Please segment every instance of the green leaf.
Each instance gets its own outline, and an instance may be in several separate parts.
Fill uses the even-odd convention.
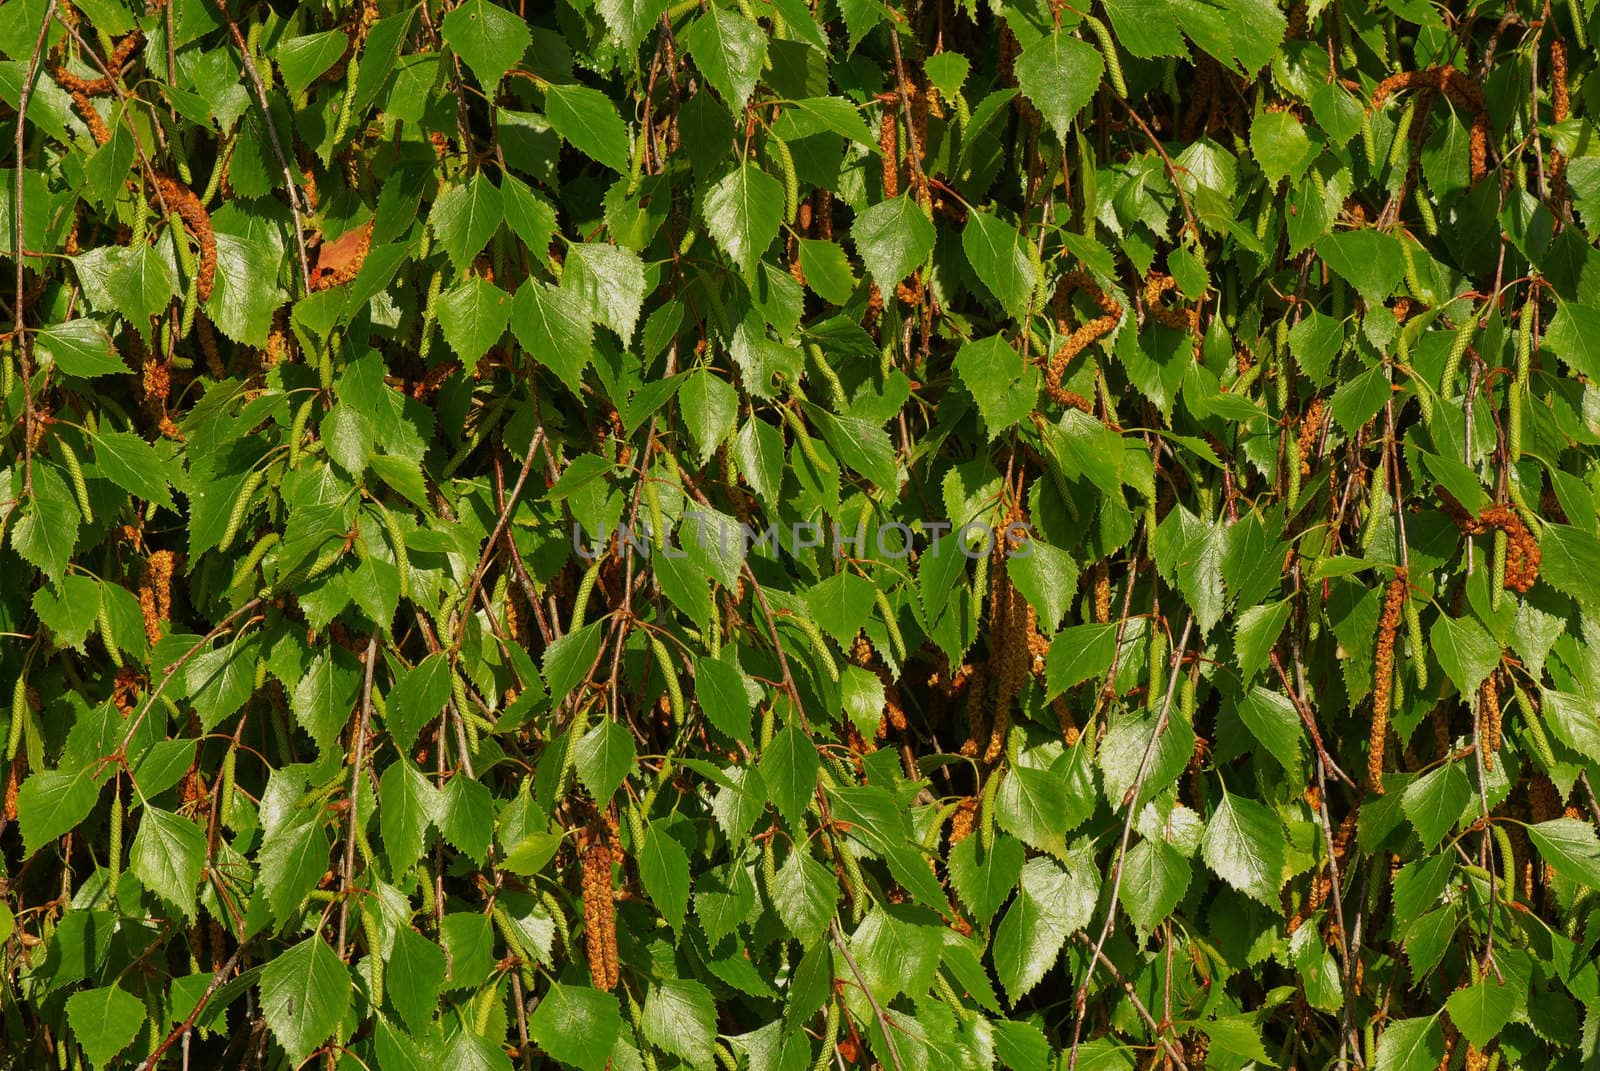
[[[438,717],[449,698],[451,690],[451,670],[446,654],[436,653],[427,657],[405,673],[389,694],[386,704],[385,725],[403,750],[411,750],[423,726]]]
[[[1434,623],[1429,632],[1430,645],[1444,670],[1461,695],[1474,696],[1478,687],[1500,663],[1500,647],[1491,635],[1472,618],[1455,619],[1441,615]]]
[[[362,681],[360,665],[352,655],[340,648],[328,647],[314,657],[308,670],[295,687],[290,699],[291,708],[298,722],[309,734],[323,753],[336,747],[340,736],[359,700]]]
[[[261,887],[273,917],[282,927],[294,920],[299,907],[320,881],[328,866],[330,842],[326,827],[318,817],[297,817],[268,831],[262,841],[258,854]]]
[[[391,977],[403,983],[388,987],[389,999],[413,1034],[422,1034],[432,1021],[446,973],[445,955],[436,944],[419,934],[408,925],[398,925],[396,931],[393,948],[385,963]]]
[[[167,469],[155,449],[138,436],[128,432],[102,430],[93,436],[95,461],[102,475],[133,495],[171,510],[176,508],[170,494]]]
[[[703,213],[711,234],[748,280],[753,277],[762,254],[777,236],[783,216],[785,197],[782,184],[746,160],[708,191],[703,204]]]
[[[1015,70],[1018,85],[1039,110],[1063,144],[1067,144],[1069,128],[1078,113],[1093,97],[1104,74],[1104,61],[1094,46],[1079,40],[1066,30],[1058,29],[1026,48],[1016,61]]]
[[[625,174],[629,172],[631,155],[629,134],[610,99],[600,92],[581,85],[551,83],[545,88],[545,113],[552,127],[575,148],[617,172]]]
[[[435,823],[441,835],[454,847],[481,865],[485,861],[494,830],[494,800],[488,788],[463,773],[457,773],[446,785],[440,796]]]
[[[562,277],[562,292],[577,297],[590,319],[614,330],[625,344],[631,343],[647,289],[644,264],[633,250],[607,244],[590,242],[572,245],[568,251],[568,258]]]
[[[78,991],[66,1001],[67,1020],[78,1043],[93,1064],[98,1068],[110,1064],[137,1036],[146,1019],[144,1003],[117,984],[102,988]]]
[[[814,586],[806,595],[806,601],[817,624],[843,646],[848,647],[865,624],[873,609],[876,590],[872,582],[857,574],[849,572],[837,572]]]
[[[783,865],[778,869],[771,892],[773,908],[792,936],[808,948],[824,936],[834,913],[839,895],[838,883],[833,873],[810,856],[806,850],[796,848],[790,851]]]
[[[75,770],[45,770],[35,773],[24,781],[18,793],[16,804],[23,837],[25,857],[31,857],[45,845],[71,831],[88,816],[98,797],[98,788],[92,770],[81,767]]]
[[[1460,763],[1450,762],[1433,770],[1409,784],[1402,797],[1402,807],[1421,837],[1424,847],[1431,851],[1456,823],[1472,796],[1472,787],[1467,774]]]
[[[1445,1054],[1445,1039],[1436,1015],[1426,1018],[1416,1018],[1390,1021],[1379,1037],[1376,1056],[1373,1065],[1375,1071],[1430,1071],[1438,1066]]]
[[[689,899],[690,885],[689,859],[680,844],[657,824],[653,823],[646,827],[643,844],[635,848],[640,878],[646,892],[675,931],[681,932]]]
[[[1278,692],[1261,686],[1256,686],[1240,700],[1237,708],[1241,720],[1253,736],[1284,769],[1292,774],[1298,774],[1301,765],[1303,731],[1300,719],[1292,700]]]
[[[666,1052],[681,1057],[695,1068],[708,1069],[714,1065],[713,1051],[716,1034],[716,1007],[706,986],[691,980],[665,980],[652,985],[645,1002],[641,1024],[645,1038]]]
[[[23,559],[41,570],[55,584],[60,584],[77,542],[81,518],[76,501],[61,475],[53,467],[34,464],[34,495],[25,505],[11,535],[12,546]]]
[[[350,48],[350,39],[345,33],[334,30],[296,37],[283,42],[276,49],[276,62],[290,96],[299,96],[318,78],[330,69]]]
[[[533,361],[551,369],[574,394],[580,394],[582,377],[592,358],[592,325],[559,290],[530,277],[518,290],[512,306],[511,327],[518,341]]]
[[[484,247],[502,220],[503,208],[501,192],[483,173],[479,172],[464,185],[456,186],[441,195],[434,203],[427,223],[446,251],[456,271],[464,274],[467,267]],[[488,7],[486,0],[476,0],[481,6]],[[459,14],[464,8],[458,8],[451,14]]]
[[[1570,818],[1561,818],[1527,826],[1528,836],[1545,861],[1560,875],[1581,885],[1600,889],[1600,841],[1593,826],[1586,822]]]
[[[553,704],[565,700],[594,666],[600,653],[603,626],[600,621],[570,632],[554,642],[546,649],[543,670]]]
[[[175,814],[148,805],[143,809],[139,828],[130,856],[131,869],[144,886],[178,909],[188,918],[194,918],[195,891],[207,858],[207,845],[204,832],[192,822]]]
[[[807,805],[816,789],[817,773],[820,763],[816,748],[798,727],[790,724],[777,733],[762,753],[759,763],[762,778],[772,794],[772,801],[792,828],[799,829]]]
[[[1202,854],[1208,866],[1234,888],[1275,910],[1279,909],[1278,892],[1282,885],[1285,846],[1286,842],[1279,819],[1261,803],[1225,791],[1207,824],[1202,843]]]
[[[758,25],[737,12],[715,5],[710,5],[680,36],[700,70],[733,111],[742,111],[751,95],[767,56],[767,37]]]
[[[1405,266],[1400,241],[1391,235],[1372,229],[1342,231],[1324,237],[1315,244],[1317,254],[1323,258],[1329,268],[1355,287],[1370,304],[1381,304],[1391,295],[1404,276]]]
[[[1600,305],[1588,305],[1565,302],[1557,302],[1557,311],[1544,336],[1543,343],[1575,371],[1592,380],[1600,378]]]
[[[1046,658],[1047,697],[1052,698],[1083,682],[1105,674],[1117,649],[1118,625],[1110,623],[1072,626],[1062,631],[1055,639]]]
[[[1002,334],[964,343],[955,357],[955,368],[977,405],[991,440],[1019,424],[1033,411],[1037,400],[1040,379],[1038,369],[1023,358]]]
[[[1033,538],[1014,549],[1004,564],[1009,577],[1035,611],[1038,629],[1046,635],[1053,633],[1064,617],[1076,593],[1079,571],[1076,563],[1067,552],[1041,539]]]
[[[446,14],[441,27],[444,38],[454,52],[467,64],[484,88],[492,91],[507,71],[519,63],[532,41],[531,32],[523,19],[488,0],[466,0]]]
[[[745,678],[738,668],[726,662],[701,656],[695,659],[696,696],[711,724],[727,736],[750,747],[754,744],[751,727],[752,706],[750,696],[745,686]]]
[[[858,253],[882,290],[891,291],[908,275],[924,262],[934,247],[936,232],[933,224],[908,194],[880,202],[858,215],[851,231]]]
[[[1298,118],[1291,111],[1262,112],[1252,120],[1250,131],[1251,149],[1269,182],[1275,184],[1285,178],[1291,178],[1297,181],[1314,159],[1317,147]]]
[[[615,1039],[621,1035],[622,1021],[618,1002],[613,995],[596,989],[555,983],[540,1001],[528,1022],[530,1036],[539,1047],[556,1059],[586,1071],[600,1071],[607,1066]]]
[[[1129,851],[1124,866],[1123,881],[1119,891],[1121,905],[1141,933],[1148,934],[1173,912],[1187,891],[1191,880],[1191,867],[1183,853],[1164,841],[1143,840]]]
[[[117,309],[144,334],[148,319],[162,311],[177,294],[177,284],[165,259],[154,246],[143,244],[135,248],[118,250],[111,273],[106,279],[106,288],[116,303]]]
[[[607,718],[601,720],[578,741],[576,761],[577,773],[596,801],[609,801],[623,781],[633,769],[636,753],[633,734],[613,720]]]
[[[996,818],[1001,827],[1036,849],[1054,851],[1060,848],[1067,828],[1067,802],[1056,779],[1046,771],[1024,766],[1015,766],[1007,773],[996,795]]]
[[[274,1037],[287,1052],[295,1065],[300,1064],[332,1035],[343,1019],[350,1005],[352,986],[349,970],[319,934],[314,935],[267,961],[261,974],[261,1005],[265,1019]]]
[[[968,836],[955,845],[950,851],[947,862],[951,883],[961,900],[973,914],[974,921],[986,925],[1018,882],[1024,865],[1025,851],[1020,841],[1008,836],[997,836],[988,850],[982,849],[980,837]]]
[[[438,790],[409,759],[402,758],[387,766],[380,781],[379,789],[383,805],[378,809],[383,851],[390,864],[392,873],[405,873],[421,858],[425,834],[439,811]]]
[[[1516,994],[1511,984],[1497,982],[1491,977],[1454,991],[1445,1003],[1451,1020],[1466,1039],[1480,1050],[1486,1048],[1510,1020],[1516,1008]]]
[[[510,320],[512,309],[512,296],[481,277],[473,275],[440,296],[438,307],[439,322],[445,338],[470,376],[480,359],[502,336]]]
[[[843,304],[848,301],[856,285],[856,280],[850,263],[842,248],[834,241],[802,238],[798,242],[801,267],[808,286],[820,297],[833,304]]]
[[[1051,859],[1040,857],[1029,861],[1022,870],[1020,891],[995,932],[992,948],[995,971],[1010,1000],[1015,1004],[1033,990],[1054,964],[1068,936],[1091,921],[1096,892],[1096,879],[1092,872],[1083,876],[1070,873]]]
[[[1010,316],[1019,317],[1024,314],[1038,281],[1032,259],[1023,240],[1014,227],[992,215],[978,210],[972,210],[962,234],[962,245],[968,261],[983,283]]]
[[[1543,527],[1539,543],[1542,554],[1541,578],[1560,591],[1574,598],[1586,608],[1600,608],[1600,592],[1592,581],[1600,572],[1600,539],[1578,527],[1551,523]]]
[[[111,374],[127,374],[129,369],[117,351],[106,329],[96,320],[85,317],[40,329],[34,336],[36,351],[45,362],[53,362],[64,374],[85,378]]]

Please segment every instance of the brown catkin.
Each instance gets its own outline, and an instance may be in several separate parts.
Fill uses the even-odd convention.
[[[151,553],[146,563],[139,590],[139,596],[148,642],[153,645],[161,638],[161,622],[170,617],[171,603],[171,582],[174,564],[174,553],[169,550],[158,550]]]
[[[1493,770],[1494,757],[1501,744],[1502,712],[1495,672],[1491,673],[1480,686],[1478,692],[1481,743],[1484,750],[1484,761],[1487,768]]]
[[[1095,565],[1093,594],[1094,604],[1094,621],[1103,624],[1110,622],[1111,593],[1109,559],[1104,559]]]
[[[200,255],[197,279],[197,295],[202,302],[209,300],[213,290],[217,263],[217,244],[209,215],[197,196],[186,186],[167,176],[158,173],[154,176],[156,189],[168,208],[178,214],[199,245]]]
[[[891,104],[885,104],[881,118],[879,137],[879,144],[882,155],[882,183],[885,199],[896,197],[899,191],[898,136],[896,117]]]
[[[1063,276],[1058,284],[1052,301],[1059,331],[1068,337],[1049,360],[1046,370],[1046,391],[1054,402],[1092,413],[1092,404],[1080,395],[1062,388],[1061,382],[1068,364],[1090,344],[1114,330],[1120,321],[1123,310],[1120,304],[1104,292],[1086,271],[1072,271]],[[1067,317],[1071,292],[1079,289],[1084,290],[1101,310],[1102,315],[1089,319],[1070,331]]]
[[[1483,535],[1497,530],[1506,533],[1507,541],[1504,587],[1521,593],[1527,592],[1537,581],[1542,560],[1542,552],[1536,539],[1516,510],[1511,506],[1497,505],[1487,507],[1474,519],[1443,487],[1435,487],[1444,511],[1466,535]]]
[[[949,843],[952,848],[970,836],[975,827],[979,809],[979,801],[977,797],[968,797],[960,803],[950,819]]]
[[[1381,795],[1384,791],[1382,781],[1394,670],[1394,643],[1407,592],[1406,570],[1397,567],[1395,577],[1387,587],[1378,629],[1374,667],[1373,701],[1367,782],[1370,790]]]
[[[595,986],[608,991],[616,987],[618,979],[615,908],[611,882],[612,856],[610,837],[598,830],[591,830],[588,845],[582,857],[582,888],[585,922],[586,953]]]

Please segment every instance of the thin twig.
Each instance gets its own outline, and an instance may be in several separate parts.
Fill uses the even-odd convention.
[[[890,1065],[897,1071],[904,1071],[892,1034],[893,1026],[886,1013],[869,987],[854,957],[848,948],[836,917],[829,921],[831,930],[835,942],[871,1007],[877,1020],[889,1051]]]
[[[24,398],[24,497],[32,498],[32,467],[35,413],[32,392],[32,368],[24,327],[25,292],[24,263],[24,195],[26,118],[51,19],[55,11],[57,0],[49,0],[33,50],[20,92],[15,134],[13,223],[15,270],[14,338],[21,368]]]
[[[283,172],[292,216],[304,293],[311,293],[311,281],[301,218],[301,190],[295,181],[272,117],[265,86],[252,57],[246,40],[230,12],[226,0],[213,0],[226,21],[260,106],[271,149]]]
[[[350,789],[347,804],[347,829],[341,873],[341,889],[338,934],[338,953],[341,961],[346,955],[348,907],[360,817],[359,813],[360,781],[365,755],[365,747],[371,710],[373,681],[377,654],[377,633],[373,632],[369,637],[365,658],[364,682],[355,737]],[[378,950],[369,949],[369,954],[378,954]]]
[[[1098,960],[1113,926],[1131,832],[1139,808],[1139,797],[1157,745],[1169,722],[1172,698],[1176,691],[1179,671],[1194,622],[1192,611],[1188,616],[1180,638],[1171,655],[1170,674],[1158,719],[1142,755],[1135,779],[1123,801],[1126,813],[1118,851],[1113,868],[1112,883],[1106,917],[1094,947],[1094,951],[1076,995],[1076,1010],[1073,1039],[1069,1056],[1068,1071],[1075,1071],[1087,1005],[1088,992],[1098,964]]]

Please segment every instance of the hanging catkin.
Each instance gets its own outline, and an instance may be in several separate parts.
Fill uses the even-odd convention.
[[[1384,793],[1382,781],[1394,670],[1394,643],[1407,592],[1406,569],[1397,568],[1395,577],[1387,586],[1378,629],[1374,667],[1373,704],[1368,762],[1368,788],[1378,794]]]

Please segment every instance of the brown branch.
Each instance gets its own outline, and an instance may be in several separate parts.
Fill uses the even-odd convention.
[[[13,338],[16,343],[22,377],[24,397],[24,497],[32,498],[32,467],[35,413],[31,382],[32,370],[24,328],[25,293],[24,220],[25,137],[27,112],[40,65],[51,17],[55,12],[57,0],[49,0],[33,50],[20,92],[15,135],[13,224],[15,268],[15,297]]]

